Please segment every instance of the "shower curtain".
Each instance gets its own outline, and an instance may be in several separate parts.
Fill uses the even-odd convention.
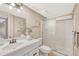
[[[73,55],[73,40],[74,42],[73,37],[73,31],[72,33],[73,29],[72,23],[73,25],[73,23],[71,19],[67,20],[57,20],[56,23],[56,31],[55,35],[56,43],[55,42],[56,51],[61,53],[65,55]]]

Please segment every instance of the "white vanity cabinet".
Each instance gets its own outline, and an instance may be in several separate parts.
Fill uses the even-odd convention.
[[[35,39],[37,40],[33,40],[26,43],[20,46],[19,46],[14,49],[8,50],[7,49],[3,50],[1,50],[5,53],[0,53],[1,55],[8,56],[39,56],[39,48],[42,44],[41,40],[39,39]],[[12,46],[11,45],[11,47],[12,47]],[[8,51],[8,52],[7,53],[7,51]]]

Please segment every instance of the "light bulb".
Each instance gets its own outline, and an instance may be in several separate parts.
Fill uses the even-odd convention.
[[[14,7],[10,6],[9,5],[9,9],[12,9]]]
[[[23,7],[20,7],[21,10],[23,10]]]
[[[20,12],[20,9],[17,9],[17,12]]]
[[[12,6],[15,6],[15,3],[11,3]]]
[[[1,3],[0,3],[1,6],[3,4]]]

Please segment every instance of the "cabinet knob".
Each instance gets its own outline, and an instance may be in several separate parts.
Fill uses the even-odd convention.
[[[34,53],[33,56],[34,56],[38,53]]]

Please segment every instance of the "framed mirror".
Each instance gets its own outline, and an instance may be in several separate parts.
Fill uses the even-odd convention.
[[[0,17],[0,38],[2,38],[7,39],[8,37],[8,19],[6,18]]]

